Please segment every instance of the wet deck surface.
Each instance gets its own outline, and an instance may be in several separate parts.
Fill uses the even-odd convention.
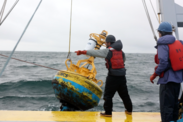
[[[0,111],[0,121],[10,121],[12,122],[17,121],[21,122],[22,121],[46,121],[59,122],[57,121],[66,122],[160,122],[160,113],[150,112],[133,112],[133,114],[131,115],[127,115],[123,112],[113,112],[113,113],[112,117],[104,117],[100,116],[100,112],[70,112],[52,111]]]

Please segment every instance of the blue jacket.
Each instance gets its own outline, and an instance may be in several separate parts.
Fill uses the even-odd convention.
[[[160,78],[159,79],[157,84],[165,84],[169,82],[181,83],[183,80],[183,70],[175,71],[173,71],[172,67],[171,69],[171,64],[169,58],[169,49],[168,44],[170,44],[174,43],[176,39],[175,38],[174,36],[170,35],[166,35],[164,36],[159,38],[158,42],[157,43],[157,47],[156,47],[158,51],[158,56],[159,62],[158,67],[155,72],[155,73],[159,75],[163,72],[164,72],[164,77]],[[183,41],[180,42],[183,44]]]

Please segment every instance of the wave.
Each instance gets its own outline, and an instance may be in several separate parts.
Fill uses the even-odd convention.
[[[22,96],[4,96],[0,98],[0,100],[12,100],[21,101],[19,100],[24,101],[29,101],[27,100],[31,101],[29,100],[33,101],[34,100],[39,101],[43,100],[41,101],[55,101],[55,96],[49,96],[51,95],[47,96],[48,95],[42,96],[38,96],[40,95],[34,96],[27,96],[29,95],[25,96],[24,95]]]
[[[22,81],[14,82],[9,82],[1,83],[0,86],[0,96],[15,95],[19,94],[20,95],[49,95],[54,93],[51,82],[51,80],[42,80],[32,81],[20,80]]]
[[[39,98],[55,98],[55,95],[15,95],[17,96],[13,95],[9,95],[11,96],[0,96],[0,99],[15,98],[19,99],[24,98],[36,98],[34,99]]]

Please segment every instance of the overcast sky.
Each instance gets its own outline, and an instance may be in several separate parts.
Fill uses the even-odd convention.
[[[143,7],[142,0],[73,0],[72,32],[71,43],[71,51],[83,50],[89,38],[89,33],[101,33],[103,29],[109,32],[107,33],[114,35],[116,38],[121,40],[123,44],[123,48],[124,52],[129,53],[155,53],[156,51],[154,48],[155,42]],[[69,45],[69,38],[70,16],[70,8],[71,0],[43,0],[42,3],[23,37],[16,50],[17,51],[46,51],[67,52]],[[8,17],[0,27],[0,50],[7,51],[12,51],[15,45],[29,20],[38,4],[40,0],[20,0],[11,13]],[[153,23],[154,29],[158,29],[158,23],[154,14],[151,6],[149,0],[146,0],[147,4],[151,17]],[[8,0],[4,15],[8,12],[12,5],[14,4],[15,0]],[[183,7],[183,0],[176,0],[174,1]],[[180,39],[183,39],[183,29],[179,29]],[[155,10],[157,10],[156,5],[156,0],[152,0]],[[5,0],[0,0],[0,9],[4,1]]]

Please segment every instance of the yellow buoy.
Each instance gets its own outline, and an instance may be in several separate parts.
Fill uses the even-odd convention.
[[[81,60],[78,61],[76,65],[72,63],[71,59],[66,59],[65,64],[67,68],[67,70],[62,70],[58,72],[55,76],[53,81],[52,82],[53,87],[56,98],[57,98],[61,101],[63,101],[69,103],[79,110],[86,110],[94,107],[97,106],[101,98],[102,94],[102,89],[100,88],[103,84],[102,80],[98,80],[95,78],[97,73],[94,63],[94,56],[93,58],[92,56],[87,59]],[[97,50],[105,43],[105,39],[108,33],[104,30],[101,34],[93,34],[95,33],[90,34],[90,38],[97,43],[94,48]],[[88,69],[84,66],[91,65],[93,69]],[[70,62],[70,66],[67,65],[68,61]],[[82,65],[80,64],[85,63]]]

